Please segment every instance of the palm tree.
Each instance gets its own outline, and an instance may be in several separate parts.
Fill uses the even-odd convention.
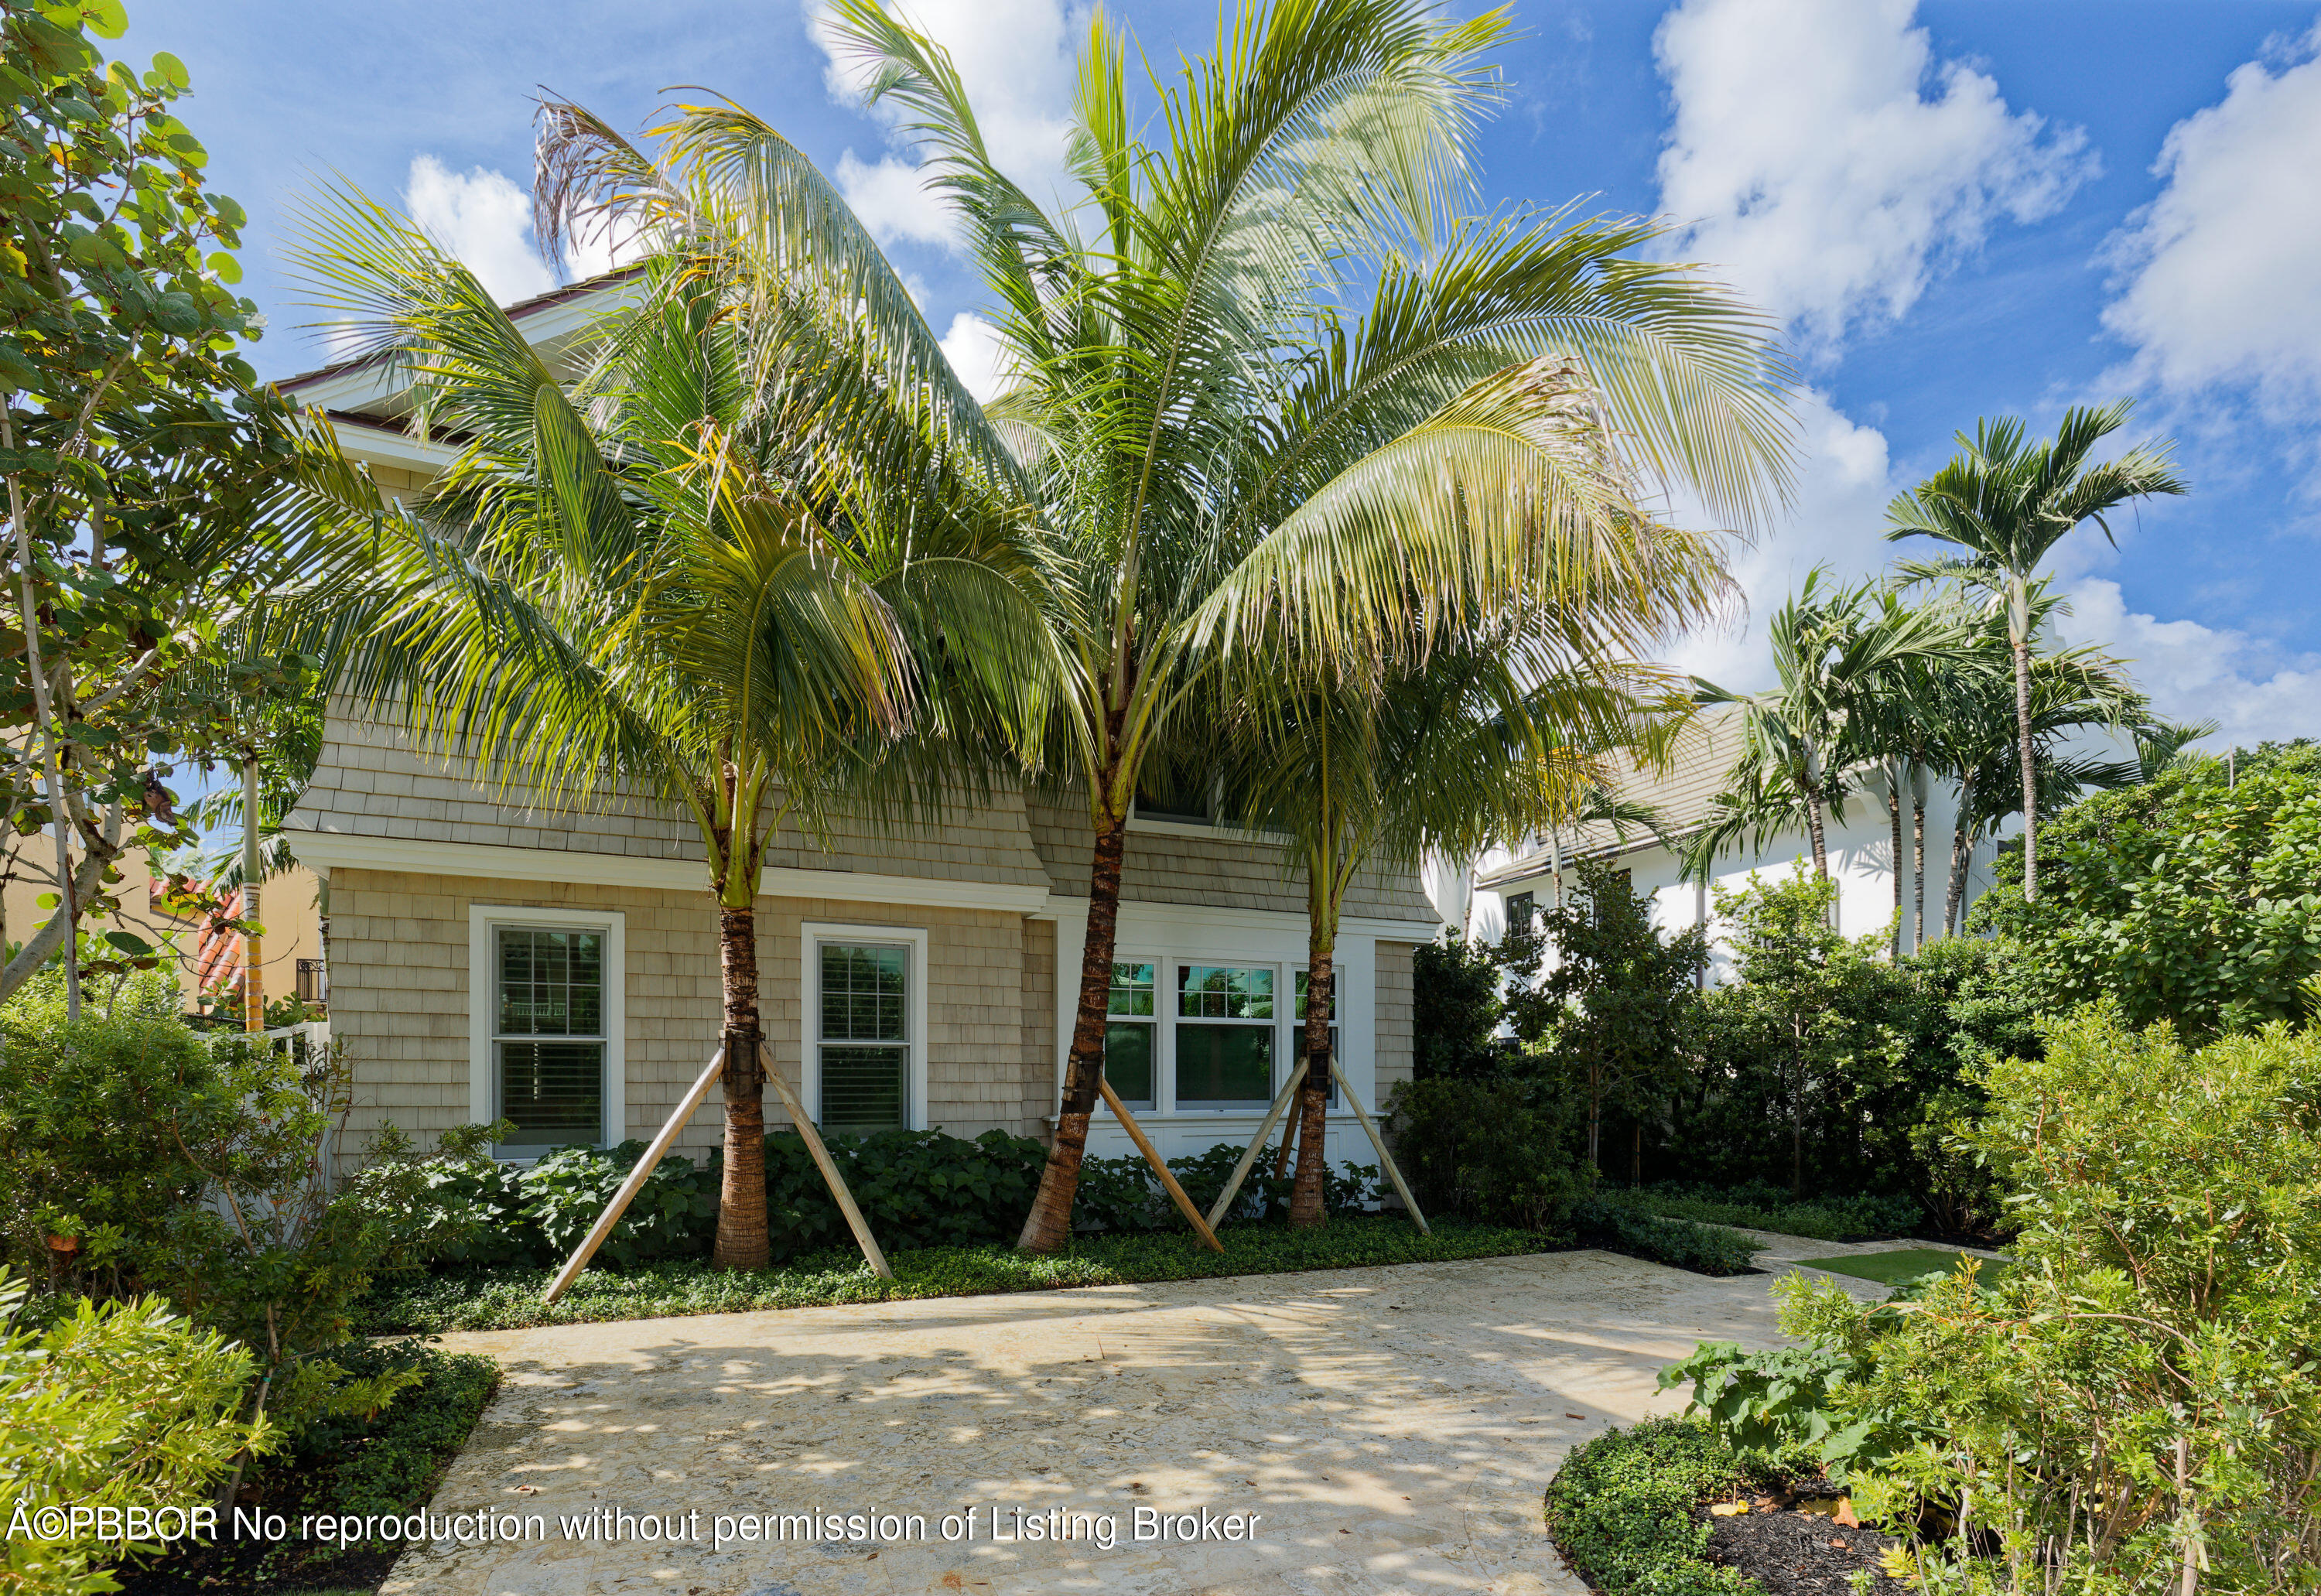
[[[2215,734],[2221,726],[2216,720],[2205,718],[2195,722],[2179,723],[2154,720],[2137,731],[2134,735],[2138,784],[2150,784],[2164,771],[2177,766],[2184,759],[2184,751],[2192,743]]]
[[[1041,716],[1042,590],[1003,451],[960,436],[962,416],[978,422],[925,327],[865,315],[858,288],[811,266],[758,190],[657,172],[660,244],[627,309],[602,320],[587,368],[569,384],[532,348],[473,276],[403,220],[348,192],[318,210],[303,258],[324,306],[410,376],[418,420],[463,444],[414,515],[370,499],[350,503],[355,534],[373,541],[370,626],[349,664],[348,689],[492,780],[573,805],[642,793],[671,804],[698,833],[718,919],[726,1156],[715,1261],[731,1268],[767,1262],[755,902],[765,850],[785,819],[815,825],[833,791],[906,728],[1003,738]]]
[[[1297,1170],[1288,1219],[1297,1228],[1324,1223],[1324,1135],[1330,1083],[1335,944],[1344,898],[1362,868],[1382,864],[1414,868],[1431,852],[1465,858],[1570,821],[1609,780],[1603,756],[1613,749],[1657,743],[1685,706],[1658,673],[1643,667],[1569,656],[1547,643],[1549,628],[1521,615],[1417,657],[1380,682],[1339,683],[1287,695],[1241,716],[1227,785],[1243,823],[1288,836],[1286,858],[1306,876],[1310,938],[1303,1024],[1307,1073],[1299,1092]]]
[[[1696,678],[1696,700],[1704,705],[1737,705],[1742,717],[1743,743],[1718,803],[1718,818],[1692,842],[1688,869],[1704,876],[1716,857],[1752,837],[1758,844],[1803,820],[1817,877],[1829,879],[1825,821],[1843,817],[1847,770],[1866,752],[1881,697],[1911,662],[1945,660],[1957,654],[1962,640],[1952,618],[1934,609],[1891,606],[1868,611],[1868,585],[1827,586],[1827,568],[1816,567],[1771,618],[1769,632],[1777,679],[1771,689],[1743,693]]]
[[[2022,811],[2025,816],[2025,889],[2026,899],[2037,896],[2036,796],[2031,683],[2032,586],[2051,549],[2076,526],[2090,520],[2116,543],[2107,515],[2124,504],[2157,495],[2183,495],[2189,488],[2171,468],[2169,442],[2154,441],[2133,447],[2108,462],[2089,463],[2089,455],[2099,442],[2126,423],[2132,401],[2121,400],[2107,406],[2069,409],[2052,439],[2032,442],[2020,418],[1980,421],[1973,440],[1959,433],[1960,455],[1914,489],[1898,496],[1888,507],[1889,542],[1922,535],[1955,546],[1963,554],[1923,569],[1932,574],[1956,575],[1983,588],[1992,608],[2006,615],[2013,659]]]
[[[1957,788],[1958,806],[1952,833],[1943,926],[1945,935],[1958,930],[1973,846],[2021,808],[2008,777],[2020,760],[2018,701],[2011,687],[2012,633],[2002,616],[1985,612],[1974,638],[1982,666],[1945,671],[1925,715],[1932,762]],[[2115,786],[2128,779],[2129,767],[2067,752],[2062,744],[2092,728],[2116,729],[2139,724],[2146,706],[2119,662],[2087,647],[2031,660],[2029,690],[2035,801],[2051,811],[2076,798],[2084,788]],[[2029,589],[2029,618],[2034,633],[2061,600],[2035,581]]]
[[[1619,657],[1702,614],[1724,590],[1714,539],[1664,528],[1640,508],[1616,444],[1660,480],[1693,488],[1717,515],[1753,521],[1784,488],[1788,435],[1763,321],[1689,269],[1637,259],[1661,231],[1649,223],[1525,215],[1464,220],[1472,124],[1495,94],[1480,54],[1506,32],[1502,15],[1452,23],[1416,0],[1332,0],[1241,11],[1213,53],[1151,87],[1164,145],[1145,143],[1130,116],[1129,41],[1099,14],[1088,29],[1071,122],[1069,208],[1044,207],[998,169],[946,52],[871,0],[833,0],[832,27],[920,144],[988,287],[1015,384],[991,410],[1021,441],[1036,513],[1058,555],[1053,615],[1073,666],[1049,759],[1086,801],[1093,856],[1077,1011],[1051,1156],[1020,1245],[1042,1251],[1063,1243],[1099,1076],[1127,821],[1138,780],[1201,743],[1195,711],[1268,683],[1389,667],[1397,652],[1453,634],[1506,603],[1556,601]]]

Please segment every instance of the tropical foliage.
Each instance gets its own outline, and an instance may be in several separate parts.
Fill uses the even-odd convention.
[[[2043,886],[2035,903],[2025,889],[2018,858],[2001,857],[1999,884],[1977,904],[1972,924],[2020,942],[2038,1003],[2052,1013],[2098,997],[2113,1000],[2132,1025],[2170,1019],[2188,1035],[2210,1035],[2307,1016],[2304,986],[2321,967],[2321,748],[2302,743],[2240,752],[2233,760],[2180,756],[2134,787],[2089,797],[2053,817],[2047,829]]]
[[[2111,539],[2110,515],[2125,506],[2150,497],[2189,492],[2170,462],[2171,444],[2156,441],[2133,446],[2107,461],[2089,459],[2098,443],[2126,424],[2132,404],[2125,399],[2102,407],[2075,407],[2066,412],[2053,439],[2034,442],[2020,418],[1980,421],[1973,439],[1959,434],[1961,451],[1948,465],[1889,505],[1889,539],[1928,537],[1957,552],[1921,570],[1958,577],[1986,593],[1989,613],[2003,618],[2013,666],[2020,804],[2025,821],[2025,888],[2026,898],[2037,898],[2040,784],[2034,728],[2032,654],[2036,632],[2035,597],[2040,566],[2065,535],[2090,520]]]

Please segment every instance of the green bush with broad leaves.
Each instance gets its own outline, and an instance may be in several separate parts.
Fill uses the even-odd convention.
[[[17,1324],[26,1295],[24,1282],[0,1267],[0,1471],[10,1522],[0,1528],[0,1589],[68,1596],[121,1588],[103,1569],[128,1552],[162,1550],[159,1536],[182,1527],[171,1520],[132,1535],[137,1522],[125,1518],[113,1537],[99,1537],[102,1521],[80,1533],[48,1534],[41,1521],[42,1509],[61,1507],[140,1511],[203,1505],[244,1452],[264,1451],[280,1444],[277,1428],[242,1417],[258,1360],[215,1331],[196,1327],[158,1297],[72,1302],[41,1329]]]
[[[607,1149],[569,1147],[551,1152],[521,1172],[514,1182],[522,1199],[520,1218],[535,1231],[552,1261],[569,1255],[584,1240],[647,1150],[647,1143],[633,1138]],[[718,1186],[715,1174],[696,1171],[686,1156],[666,1156],[654,1166],[596,1254],[615,1267],[628,1268],[651,1259],[683,1256],[705,1250],[715,1232]]]
[[[2014,1266],[1987,1285],[1972,1270],[1934,1278],[1873,1308],[1833,1285],[1791,1292],[1781,1327],[1843,1365],[1774,1396],[1765,1354],[1745,1365],[1710,1349],[1694,1358],[1712,1409],[1739,1440],[1859,1437],[1870,1444],[1845,1458],[1857,1509],[1911,1540],[1917,1578],[1927,1591],[2309,1591],[2321,1587],[2321,1034],[2276,1025],[2192,1048],[2164,1023],[2135,1031],[2107,1003],[2046,1026],[2044,1057],[1992,1067],[1987,1110],[1964,1140],[1999,1181],[2016,1236]]]
[[[1181,1227],[1183,1220],[1142,1155],[1085,1159],[1075,1202],[1075,1228],[1120,1234]],[[1247,1145],[1220,1141],[1199,1154],[1180,1155],[1169,1161],[1170,1171],[1191,1202],[1206,1215],[1215,1204]],[[1277,1177],[1275,1149],[1263,1149],[1242,1181],[1225,1220],[1262,1221],[1288,1217],[1295,1171]],[[1378,1167],[1345,1162],[1338,1169],[1324,1168],[1324,1210],[1334,1216],[1368,1211],[1378,1200],[1382,1187]]]
[[[861,1136],[825,1135],[825,1145],[882,1248],[960,1245],[1015,1236],[1036,1190],[1046,1151],[1038,1141],[992,1129],[971,1140],[935,1131],[895,1130]],[[766,1140],[768,1204],[773,1257],[853,1245],[851,1231],[802,1140],[793,1132],[778,1132]]]
[[[1545,1527],[1575,1571],[1601,1596],[1751,1596],[1761,1588],[1737,1570],[1713,1564],[1706,1558],[1710,1527],[1693,1521],[1694,1508],[1707,1498],[1731,1495],[1751,1482],[1746,1463],[1711,1427],[1698,1418],[1658,1418],[1624,1430],[1616,1427],[1572,1450],[1547,1488],[1544,1505]]]
[[[2035,903],[2022,895],[2020,851],[2000,855],[1998,885],[1978,902],[1970,925],[2016,939],[2029,953],[2038,1001],[2048,1013],[2107,997],[2133,1026],[2168,1018],[2188,1035],[2205,1036],[2307,1017],[2301,985],[2321,971],[2321,745],[2303,741],[2240,752],[2230,763],[2216,758],[2181,758],[2146,784],[2083,798],[2040,825],[2040,890]]]
[[[1387,1133],[1415,1196],[1428,1214],[1543,1230],[1560,1227],[1592,1186],[1592,1172],[1571,1147],[1573,1100],[1534,1079],[1513,1077],[1492,1080],[1441,1078],[1397,1083],[1386,1103]]]

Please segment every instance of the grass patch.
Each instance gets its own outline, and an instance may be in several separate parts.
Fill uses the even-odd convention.
[[[1952,1273],[1969,1255],[1952,1250],[1935,1248],[1913,1248],[1842,1257],[1800,1260],[1802,1265],[1897,1286],[1929,1274]],[[1985,1281],[2008,1266],[2005,1263],[1986,1259],[1976,1259]]]
[[[1661,1218],[1743,1227],[1821,1240],[1851,1242],[1912,1234],[1925,1220],[1918,1204],[1906,1198],[1870,1196],[1830,1196],[1799,1200],[1762,1184],[1723,1190],[1715,1188],[1663,1185],[1636,1189],[1605,1189],[1597,1194],[1601,1201]]]
[[[1575,1571],[1604,1596],[1747,1596],[1761,1588],[1736,1570],[1710,1564],[1705,1555],[1711,1529],[1691,1518],[1694,1505],[1713,1496],[1729,1496],[1748,1480],[1743,1461],[1703,1418],[1651,1418],[1628,1430],[1611,1429],[1572,1451],[1549,1485],[1544,1500],[1545,1527]]]
[[[382,1284],[365,1300],[366,1328],[374,1334],[489,1329],[1060,1289],[1518,1255],[1567,1249],[1568,1236],[1500,1227],[1437,1223],[1433,1236],[1422,1236],[1405,1218],[1380,1217],[1339,1218],[1319,1230],[1296,1231],[1272,1225],[1235,1225],[1219,1233],[1225,1252],[1213,1254],[1188,1232],[1082,1236],[1060,1254],[1033,1257],[1002,1245],[903,1249],[888,1254],[896,1279],[881,1281],[852,1253],[824,1253],[763,1272],[718,1272],[701,1260],[662,1262],[620,1272],[590,1269],[552,1306],[541,1301],[554,1269],[508,1267],[451,1272]]]

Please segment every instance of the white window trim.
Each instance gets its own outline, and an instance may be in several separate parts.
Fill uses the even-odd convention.
[[[496,1117],[496,1086],[493,1068],[496,1001],[495,934],[499,927],[530,927],[596,929],[605,932],[606,980],[604,1003],[605,1095],[601,1145],[613,1145],[626,1137],[625,1077],[625,917],[623,912],[471,904],[469,910],[469,981],[470,1037],[469,1121],[487,1124]]]
[[[900,944],[907,948],[906,1128],[928,1129],[928,932],[924,928],[871,925],[808,922],[801,925],[800,1042],[801,1058],[801,1102],[818,1116],[820,1106],[819,1034],[821,1008],[819,944],[824,942]]]
[[[1139,1108],[1131,1103],[1131,1112],[1140,1115],[1173,1112],[1174,1057],[1165,1050],[1172,1048],[1168,1014],[1169,994],[1164,984],[1170,979],[1168,957],[1160,953],[1121,950],[1115,946],[1114,963],[1150,963],[1154,969],[1153,1014],[1150,1017],[1152,1037],[1153,1099],[1148,1108]],[[1111,1108],[1099,1098],[1095,1110],[1108,1115]]]
[[[1169,984],[1165,1001],[1168,1060],[1166,1111],[1173,1116],[1224,1117],[1263,1113],[1285,1078],[1285,1048],[1288,1041],[1283,1020],[1284,984],[1292,967],[1280,959],[1224,953],[1172,957],[1165,962]],[[1239,1026],[1252,1029],[1269,1028],[1273,1032],[1266,1101],[1253,1107],[1182,1107],[1179,1090],[1178,1027],[1185,1023]],[[1181,970],[1190,967],[1270,970],[1274,982],[1274,1018],[1270,1021],[1213,1019],[1181,1015],[1179,990]]]

